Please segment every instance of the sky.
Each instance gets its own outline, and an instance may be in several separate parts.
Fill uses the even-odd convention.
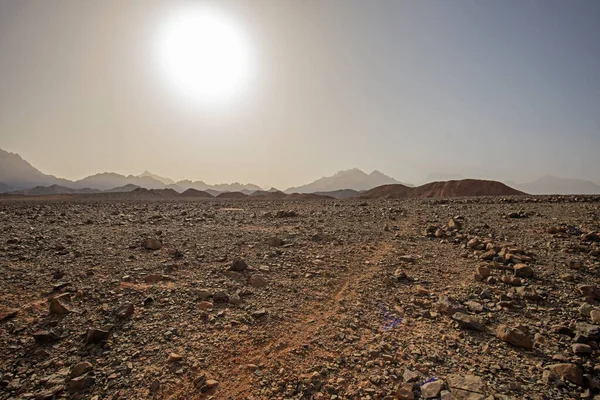
[[[137,175],[145,170],[177,180],[187,178],[211,183],[240,182],[283,188],[300,185],[343,169],[379,170],[403,182],[422,183],[431,173],[458,174],[466,177],[526,182],[545,175],[600,180],[600,2],[596,0],[482,0],[371,0],[290,1],[255,0],[193,1],[119,0],[0,0],[0,148],[19,154],[45,173],[76,180],[103,171]],[[167,24],[174,16],[193,11],[199,3],[227,19],[245,45],[244,80],[231,98],[199,100],[174,85],[166,73],[159,49]]]

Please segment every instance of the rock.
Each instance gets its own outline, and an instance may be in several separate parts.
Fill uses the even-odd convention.
[[[229,304],[235,305],[239,305],[241,302],[241,297],[237,294],[233,294],[229,299]]]
[[[228,270],[226,270],[225,272],[224,270],[224,275],[235,281],[240,282],[244,282],[246,281],[246,277],[240,272]]]
[[[464,307],[460,303],[451,297],[447,296],[443,296],[439,298],[439,299],[436,305],[436,309],[442,314],[449,315],[449,316],[453,315],[458,312],[464,312]]]
[[[93,367],[91,363],[87,362],[79,362],[72,368],[69,375],[71,379],[76,378],[85,374],[92,370]]]
[[[228,303],[229,301],[229,296],[226,292],[222,291],[217,291],[213,296],[213,302],[216,303]]]
[[[213,379],[207,379],[205,383],[205,387],[209,390],[214,388],[218,386],[219,382]]]
[[[582,264],[581,261],[571,260],[568,264],[568,268],[574,270],[579,270],[582,268]]]
[[[456,230],[461,230],[462,228],[462,222],[456,219],[451,219],[448,223],[448,228]]]
[[[475,317],[466,314],[461,312],[456,312],[451,318],[458,323],[461,328],[483,332],[487,330],[485,326],[481,322],[480,320]]]
[[[206,300],[212,296],[212,293],[209,291],[205,289],[201,289],[195,292],[196,296],[201,300]]]
[[[491,269],[487,266],[478,266],[477,269],[477,274],[481,276],[483,279],[488,278],[491,274]]]
[[[285,242],[281,239],[276,237],[271,237],[267,239],[267,243],[269,246],[276,247],[282,246],[284,243]]]
[[[496,337],[501,340],[509,343],[517,347],[528,349],[533,349],[533,341],[527,334],[520,330],[515,328],[511,328],[505,325],[499,325],[495,331]]]
[[[552,373],[565,380],[567,380],[579,386],[583,386],[583,373],[581,369],[577,365],[568,363],[563,363],[561,364],[557,364],[549,365],[548,368]]]
[[[421,376],[421,374],[417,372],[407,368],[408,369],[405,369],[403,376],[404,381],[407,382],[416,382]]]
[[[403,400],[413,400],[415,399],[413,391],[413,384],[410,383],[406,384],[407,383],[400,385],[396,391],[395,396],[396,394],[396,399]]]
[[[522,281],[517,277],[507,275],[503,275],[501,279],[502,282],[508,284],[515,286],[520,286],[522,285]]]
[[[213,303],[208,301],[200,301],[198,304],[198,308],[201,310],[209,310],[213,308]]]
[[[515,274],[517,277],[526,278],[530,278],[534,277],[534,273],[533,269],[529,266],[525,264],[520,263],[515,265],[514,265],[513,269]]]
[[[517,287],[516,289],[516,293],[518,296],[527,300],[535,301],[539,301],[543,299],[542,298],[534,288],[530,287]]]
[[[170,353],[168,357],[168,363],[172,363],[179,362],[183,360],[183,358],[182,356],[175,353]]]
[[[473,249],[477,249],[481,247],[481,243],[479,239],[477,238],[471,238],[467,243],[467,248]]]
[[[115,312],[116,317],[119,319],[123,320],[129,318],[134,314],[135,308],[133,303],[125,303],[117,308]]]
[[[150,392],[155,393],[160,389],[161,385],[161,384],[159,380],[154,380],[151,384],[149,388]]]
[[[579,292],[584,296],[593,300],[597,300],[600,299],[600,288],[594,285],[587,285],[583,284],[585,285],[579,285],[578,288]]]
[[[577,334],[581,335],[583,337],[587,340],[595,340],[600,339],[600,326],[586,323],[577,323],[575,329]]]
[[[428,399],[437,398],[439,395],[444,385],[443,381],[440,380],[436,380],[425,384],[421,386],[421,397]]]
[[[451,393],[458,399],[475,400],[483,400],[485,392],[485,385],[480,377],[472,375],[467,375],[451,374],[446,377],[446,380]]]
[[[88,373],[81,376],[71,379],[67,384],[67,389],[72,392],[76,392],[84,390],[94,385],[95,381],[95,377],[90,373]]]
[[[154,284],[162,281],[163,280],[163,276],[158,274],[148,274],[150,275],[146,275],[144,278],[145,283],[152,284]]]
[[[590,313],[590,318],[593,324],[600,324],[600,310],[592,310]]]
[[[479,313],[483,312],[484,308],[482,304],[475,301],[468,301],[464,303],[470,311],[477,313]]]
[[[143,240],[142,245],[145,249],[154,251],[162,248],[162,242],[157,239],[151,238],[147,238]]]
[[[483,260],[490,261],[494,259],[497,255],[497,252],[494,250],[488,250],[479,256],[479,258]]]
[[[254,274],[249,278],[248,283],[253,287],[263,287],[267,285],[266,279],[260,274]]]
[[[570,273],[565,273],[560,276],[561,280],[565,281],[566,282],[571,282],[575,281],[576,278],[574,274]]]
[[[50,299],[49,310],[50,314],[57,315],[64,315],[72,312],[71,307],[65,303],[65,300],[69,299],[70,302],[70,296],[61,295]]]
[[[247,264],[246,263],[243,259],[235,259],[232,263],[232,264],[229,268],[230,271],[242,272],[248,268]]]
[[[590,354],[593,352],[592,347],[586,344],[576,343],[572,345],[572,349],[575,354]]]
[[[251,313],[252,317],[255,318],[261,318],[266,316],[267,315],[267,311],[264,309],[260,309]]]
[[[55,342],[59,340],[58,336],[52,332],[44,330],[39,330],[35,332],[32,335],[36,343],[41,344],[43,344]]]
[[[579,308],[578,310],[581,315],[589,318],[591,313],[594,309],[594,307],[588,303],[583,303]]]
[[[90,344],[103,342],[107,340],[109,340],[108,339],[110,335],[110,331],[105,329],[94,328],[90,328],[87,332],[86,339],[86,344]]]

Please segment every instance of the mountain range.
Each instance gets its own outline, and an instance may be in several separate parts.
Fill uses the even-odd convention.
[[[240,192],[248,195],[263,190],[259,185],[238,183],[210,185],[202,181],[183,180],[177,181],[145,171],[139,175],[125,175],[109,172],[98,173],[79,180],[73,181],[46,174],[38,170],[16,153],[11,153],[0,149],[0,193],[19,192],[24,194],[47,193],[51,194],[109,192],[131,192],[138,188],[153,189],[170,189],[180,193],[190,189],[209,193],[215,197],[224,192]],[[407,187],[415,187],[409,184],[400,182],[376,170],[368,174],[356,168],[340,171],[333,175],[320,178],[308,184],[289,188],[283,191],[287,194],[298,193],[302,194],[315,193],[340,198],[352,197],[357,194],[380,186],[401,184]],[[600,185],[587,180],[559,178],[552,176],[545,176],[534,181],[526,183],[503,182],[509,186],[523,192],[533,194],[600,194]],[[436,178],[463,178],[459,175],[446,173],[439,173],[428,176],[432,181]],[[279,192],[274,187],[264,192]]]
[[[341,171],[331,176],[321,178],[311,183],[301,186],[288,188],[283,192],[288,193],[306,193],[329,192],[351,189],[357,191],[369,190],[378,186],[389,184],[399,184],[402,183],[376,170],[368,174],[354,167],[353,169]]]

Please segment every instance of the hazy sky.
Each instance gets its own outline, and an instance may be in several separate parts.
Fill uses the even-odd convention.
[[[136,175],[146,170],[176,179],[200,179],[210,183],[238,181],[283,188],[304,183],[347,168],[378,169],[402,181],[419,183],[430,173],[441,172],[473,177],[526,181],[548,174],[600,181],[600,1],[596,0],[463,0],[310,1],[260,0],[210,2],[243,33],[253,65],[244,89],[229,102],[195,101],[180,91],[166,77],[156,53],[161,30],[169,16],[187,9],[189,1],[117,0],[0,0],[0,148],[18,153],[44,172],[75,180],[104,170]]]

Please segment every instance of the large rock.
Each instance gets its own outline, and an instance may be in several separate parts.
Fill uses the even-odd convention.
[[[551,372],[555,374],[561,378],[567,380],[580,386],[583,386],[583,373],[581,369],[577,365],[568,363],[557,364],[549,365],[548,368]]]
[[[458,312],[464,312],[464,307],[457,301],[451,297],[447,296],[443,296],[439,298],[436,308],[441,314],[443,314],[451,316]]]
[[[594,300],[600,299],[600,288],[594,285],[587,285],[583,284],[585,285],[580,285],[579,284],[578,289],[581,294],[587,298]]]
[[[230,271],[242,272],[248,268],[248,266],[246,262],[242,259],[235,259],[232,263],[232,264],[229,268]]]
[[[466,375],[452,374],[447,376],[446,381],[451,392],[457,399],[474,400],[483,400],[485,397],[485,385],[483,381],[480,377],[472,375]]]
[[[576,323],[576,333],[580,335],[587,340],[596,340],[600,339],[600,326],[586,323]]]
[[[49,309],[50,314],[59,315],[63,315],[72,312],[72,309],[68,303],[70,301],[70,297],[67,293],[62,295],[58,296],[51,299],[50,298]]]
[[[106,329],[94,328],[90,328],[87,332],[86,339],[86,343],[89,344],[98,343],[106,341],[109,337],[110,335],[110,331]]]
[[[87,362],[79,362],[72,368],[69,375],[71,379],[76,378],[87,373],[92,370],[93,367],[91,363]]]
[[[481,321],[477,318],[461,312],[456,312],[451,318],[458,323],[461,328],[483,332],[485,332],[486,328]]]
[[[534,277],[534,273],[533,269],[529,266],[525,264],[520,263],[515,265],[514,265],[513,269],[515,274],[517,277],[526,278],[530,278]]]
[[[520,330],[515,328],[511,328],[505,325],[499,325],[496,329],[495,333],[497,338],[501,340],[509,343],[517,347],[528,349],[533,349],[533,341],[527,334]]]
[[[426,383],[421,386],[421,397],[428,399],[437,398],[442,390],[444,383],[440,380],[430,382]]]
[[[397,388],[395,395],[396,395],[396,399],[403,400],[414,400],[413,385],[412,383],[404,383]]]

